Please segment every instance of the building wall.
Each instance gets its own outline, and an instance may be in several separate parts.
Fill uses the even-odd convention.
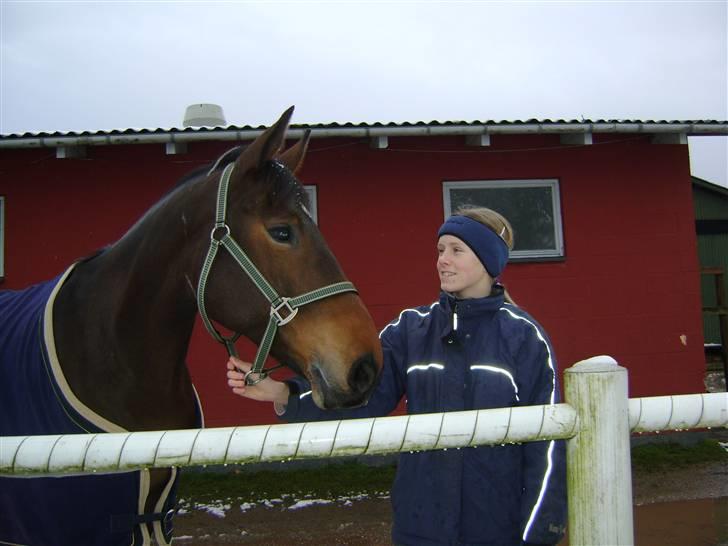
[[[515,300],[544,325],[553,340],[561,371],[577,361],[597,354],[610,354],[630,370],[630,396],[702,392],[704,371],[699,274],[687,146],[650,144],[647,136],[596,136],[593,146],[578,147],[560,146],[558,136],[539,135],[494,136],[488,148],[465,148],[462,137],[389,138],[389,149],[375,150],[354,139],[314,140],[300,179],[317,186],[319,226],[350,279],[356,284],[378,327],[382,327],[404,308],[432,302],[437,296],[435,232],[443,220],[442,181],[464,180],[559,178],[566,257],[558,261],[510,264],[502,278]],[[90,148],[87,159],[55,160],[52,150],[0,150],[1,194],[6,196],[6,279],[1,288],[18,288],[59,273],[69,262],[119,238],[180,176],[229,148],[230,143],[197,143],[184,155],[166,156],[161,145],[109,146]],[[243,400],[229,393],[225,385],[225,352],[199,327],[195,330],[189,355],[190,370],[205,405],[208,426],[272,422],[275,418],[270,406]],[[241,354],[254,357],[254,345],[241,341]]]
[[[697,226],[698,252],[700,265],[704,268],[724,268],[723,280],[724,293],[728,294],[728,271],[725,266],[728,262],[728,191],[719,187],[713,187],[705,182],[696,181],[693,185],[693,193]],[[717,314],[704,313],[703,318],[704,338],[705,344],[721,344],[721,338],[719,318]],[[701,275],[702,301],[704,307],[718,307],[716,284],[718,280],[715,275]]]

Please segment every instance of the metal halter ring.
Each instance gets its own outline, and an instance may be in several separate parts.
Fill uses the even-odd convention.
[[[254,386],[256,385],[268,377],[268,371],[264,370],[257,372],[251,369],[244,374],[244,382],[246,386]],[[257,378],[253,378],[249,377],[253,374],[257,374],[258,376]]]
[[[211,230],[210,237],[211,242],[216,244],[220,244],[222,240],[225,236],[230,236],[231,232],[230,227],[226,224],[220,224],[222,225],[217,225]],[[219,229],[224,229],[225,232],[220,239],[215,238],[215,234]]]

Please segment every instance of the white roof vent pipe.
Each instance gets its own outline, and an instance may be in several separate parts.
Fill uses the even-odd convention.
[[[222,107],[215,104],[195,104],[187,106],[183,122],[183,127],[225,126],[226,122]]]

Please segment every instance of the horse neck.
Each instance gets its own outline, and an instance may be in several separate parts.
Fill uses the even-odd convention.
[[[106,253],[104,266],[110,274],[104,276],[104,282],[111,282],[119,288],[116,296],[110,298],[109,302],[118,325],[117,336],[126,334],[145,344],[145,351],[158,346],[162,340],[179,353],[186,352],[197,312],[196,295],[196,283],[209,239],[206,235],[210,222],[198,212],[201,199],[193,187],[174,194],[166,205],[157,207],[151,211],[123,238]],[[211,216],[213,208],[211,204],[206,210]],[[189,207],[184,206],[189,202],[196,203]]]
[[[190,413],[183,417],[178,414],[180,404],[187,406],[194,396],[185,360],[197,311],[194,286],[205,251],[203,237],[195,244],[193,234],[203,232],[202,220],[172,212],[179,209],[175,201],[151,211],[118,242],[93,260],[79,264],[59,295],[63,321],[56,321],[58,327],[66,332],[58,340],[78,338],[78,331],[84,332],[82,347],[67,341],[59,349],[59,357],[72,387],[103,414],[132,422],[132,429],[189,426]],[[99,386],[111,380],[115,383],[109,393],[99,393]],[[139,426],[137,414],[144,414],[149,423]]]
[[[184,247],[177,245],[183,241],[165,240],[172,248],[154,242],[154,236],[139,244],[131,242],[129,246],[137,246],[137,249],[121,248],[109,253],[106,266],[113,272],[99,281],[110,290],[105,303],[116,326],[113,335],[126,342],[136,340],[135,345],[146,352],[162,342],[175,353],[185,351],[191,335],[196,312],[192,271],[187,267],[189,260],[184,254]]]

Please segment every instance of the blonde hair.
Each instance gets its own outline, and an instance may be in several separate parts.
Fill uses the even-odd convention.
[[[514,234],[513,229],[509,221],[502,215],[496,211],[485,207],[481,207],[470,205],[466,205],[458,208],[453,214],[467,217],[480,223],[492,230],[503,239],[510,250],[513,250],[514,240]],[[505,300],[511,304],[516,305],[508,292],[504,286],[504,292]]]

